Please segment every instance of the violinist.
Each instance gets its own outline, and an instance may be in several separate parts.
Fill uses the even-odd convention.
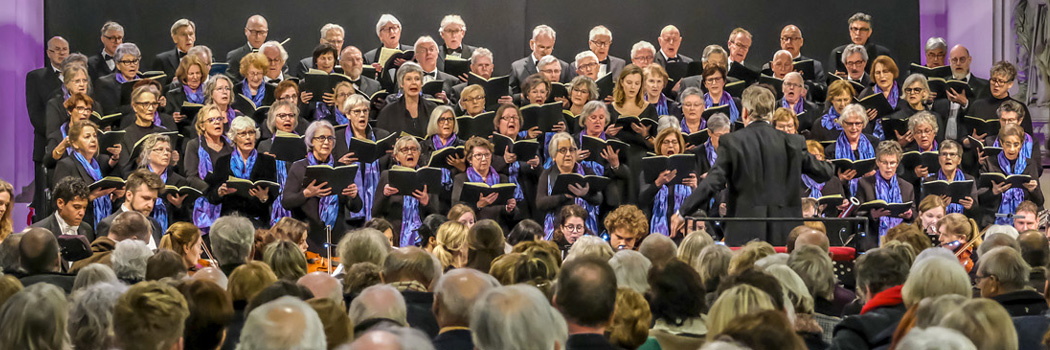
[[[211,266],[210,260],[200,259],[203,250],[200,230],[194,224],[187,222],[176,222],[169,227],[161,240],[159,247],[161,249],[169,249],[180,255],[190,277],[197,271],[202,268]]]
[[[941,246],[952,251],[969,274],[975,265],[975,261],[973,254],[979,244],[978,229],[976,222],[959,213],[953,213],[945,216],[938,222],[938,233]]]

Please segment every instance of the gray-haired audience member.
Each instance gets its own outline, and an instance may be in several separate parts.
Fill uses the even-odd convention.
[[[982,297],[989,298],[1000,303],[1012,317],[1041,315],[1047,311],[1048,305],[1042,294],[1028,288],[1028,281],[1031,268],[1023,259],[1017,250],[1007,247],[998,247],[990,250],[980,257],[980,262],[977,269],[976,288],[978,288]]]
[[[117,282],[118,278],[110,266],[97,263],[93,263],[80,270],[77,274],[73,286],[73,292],[86,288],[98,283],[109,282]]]
[[[470,329],[459,329],[454,327],[469,327],[471,314],[476,300],[489,290],[500,286],[499,282],[491,275],[469,268],[461,268],[449,271],[439,278],[434,287],[434,300],[432,309],[438,325],[442,329],[453,327],[433,338],[434,346],[441,349],[453,349],[457,344],[464,345],[469,344],[473,348]]]
[[[400,292],[390,285],[383,284],[366,287],[351,303],[349,307],[349,316],[355,327],[355,333],[365,330],[371,327],[385,322],[401,326],[407,326],[406,303]]]
[[[197,271],[192,277],[192,279],[199,280],[207,280],[215,283],[221,287],[225,290],[228,286],[228,278],[225,273],[221,270],[217,268],[213,267],[205,267]]]
[[[262,305],[251,311],[247,318],[242,331],[240,341],[236,349],[241,350],[296,349],[305,350],[325,350],[327,347],[323,324],[314,309],[305,302],[292,296],[285,296]]]
[[[650,287],[647,280],[649,271],[652,266],[650,260],[641,253],[631,250],[622,250],[615,253],[613,257],[609,260],[609,264],[612,268],[616,276],[618,288],[629,288],[643,295],[648,292]]]
[[[145,242],[134,240],[126,240],[117,243],[116,247],[112,255],[112,261],[113,271],[119,279],[133,283],[144,280],[146,275],[147,261],[153,254]]]
[[[431,350],[435,349],[430,340],[422,331],[406,327],[390,327],[378,330],[370,331],[361,336],[347,347],[341,349],[354,350]]]
[[[373,228],[359,228],[346,233],[338,244],[338,253],[340,258],[340,262],[346,269],[358,262],[369,262],[381,267],[386,256],[392,249],[383,233]]]
[[[224,216],[216,220],[211,227],[210,232],[213,253],[222,271],[228,276],[237,267],[244,264],[249,260],[252,245],[254,241],[254,227],[248,219],[240,216]]]
[[[942,327],[930,327],[925,329],[915,328],[908,332],[906,336],[902,338],[897,348],[903,350],[977,350],[973,343],[963,334],[953,329]]]
[[[72,295],[72,306],[69,312],[69,337],[74,349],[109,349],[115,346],[112,334],[112,320],[113,310],[119,296],[127,290],[128,286],[116,281],[115,276],[112,281],[95,283],[77,290]],[[93,264],[79,272],[82,274],[90,269],[97,271],[107,271],[110,275],[114,274],[105,265]]]
[[[669,237],[661,234],[657,235],[650,235],[643,240],[638,250],[641,254],[648,258],[654,267],[660,267],[676,257],[677,253],[677,246]]]
[[[322,298],[329,299],[340,305],[344,304],[342,283],[337,279],[326,273],[318,271],[306,275],[300,278],[296,283],[307,288],[314,294],[315,298]]]
[[[565,349],[568,334],[567,325],[560,313],[556,310],[538,289],[532,286],[519,284],[510,286],[498,287],[487,292],[477,301],[471,315],[471,329],[475,346],[479,350],[544,350]]]
[[[68,349],[70,345],[67,336],[67,321],[69,313],[68,304],[65,293],[59,288],[53,285],[45,283],[39,283],[27,287],[13,296],[0,307],[0,344],[6,349],[36,349],[59,350]]]

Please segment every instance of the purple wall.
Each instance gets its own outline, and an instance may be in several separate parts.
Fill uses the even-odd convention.
[[[0,85],[0,151],[0,178],[13,183],[17,197],[23,187],[29,186],[33,178],[32,146],[33,139],[32,128],[27,115],[25,97],[25,77],[28,72],[42,66],[44,61],[44,37],[43,0],[4,0],[6,11],[0,11],[0,42],[4,42],[4,54],[0,56],[0,80],[9,83]],[[27,203],[16,203],[14,210],[14,228],[16,232],[26,227]]]
[[[972,57],[971,70],[978,77],[988,78],[988,73],[993,62],[993,2],[988,0],[920,0],[920,40],[923,46],[928,38],[935,36],[943,37],[950,48],[957,44],[961,44],[968,48]],[[925,64],[925,57],[920,46],[918,50]]]

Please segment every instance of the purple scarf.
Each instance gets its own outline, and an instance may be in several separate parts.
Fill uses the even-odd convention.
[[[233,176],[242,179],[250,179],[251,172],[257,159],[258,152],[254,148],[249,155],[247,160],[243,159],[243,155],[239,149],[235,149],[233,154],[231,156],[231,161],[230,168]]]
[[[854,155],[851,147],[845,132],[841,132],[836,142],[835,155],[836,159],[847,159],[855,161],[858,160]],[[874,158],[875,154],[874,147],[864,134],[860,134],[858,142],[858,151],[860,158],[859,160]],[[864,174],[857,174],[854,178],[849,181],[850,195],[855,197],[857,188],[858,181]]]
[[[363,206],[361,210],[351,213],[351,219],[363,218],[367,221],[372,219],[372,205],[374,201],[375,191],[371,190],[377,187],[380,174],[379,161],[377,160],[371,163],[359,163],[361,171],[357,172],[354,183],[361,189],[367,189],[359,192],[359,196],[362,198]],[[346,127],[345,135],[348,147],[353,136],[353,132],[350,127]],[[375,141],[374,132],[366,129],[366,135],[369,140]]]
[[[339,208],[338,203],[338,198],[339,194],[331,194],[320,199],[319,206],[319,213],[321,221],[328,227],[334,227],[337,221]],[[334,157],[330,155],[328,156],[327,161],[319,162],[314,155],[312,151],[307,154],[308,165],[318,165],[323,164],[331,166],[334,166]]]
[[[833,106],[829,108],[828,113],[823,116],[820,121],[821,122],[821,126],[830,131],[834,131],[836,130],[841,131],[842,127],[837,121],[839,114]]]
[[[669,217],[668,213],[676,213],[684,201],[693,191],[690,187],[680,184],[672,185],[666,184],[659,189],[654,199],[652,221],[650,225],[650,229],[652,233],[659,233],[668,236],[670,235],[669,222]],[[674,201],[672,210],[668,211],[668,196],[673,187],[674,193]]]
[[[946,209],[946,213],[963,213],[964,208],[961,204],[955,203],[949,203]],[[964,181],[965,178],[961,170],[956,169],[952,181]],[[938,171],[938,180],[947,180],[945,175],[943,171]]]
[[[280,185],[280,190],[277,197],[271,206],[270,225],[274,225],[282,218],[287,217],[291,217],[291,212],[283,207],[281,204],[283,197],[283,193],[284,185],[287,180],[287,162],[280,160],[275,160],[276,170],[276,182]]]
[[[204,104],[205,100],[203,84],[199,85],[196,91],[195,91],[188,86],[189,85],[182,85],[184,94],[186,95],[187,102],[199,104]]]
[[[802,179],[803,183],[810,191],[809,196],[807,196],[811,198],[818,199],[822,196],[822,190],[825,184],[826,183],[819,183],[814,180],[807,175],[802,173]]]
[[[1030,135],[1026,133],[1024,141],[1020,152],[1020,156],[1026,159],[1030,159],[1032,156],[1033,143]],[[997,137],[993,144],[993,147],[1000,147],[1000,139]]]
[[[122,84],[127,82],[130,81],[126,79],[121,72],[117,71],[114,75],[117,82]],[[135,79],[139,79],[139,75],[137,74],[136,73],[135,78]]]
[[[1018,187],[1013,187],[1001,194],[1001,201],[997,213],[1002,214],[1013,214],[1017,206],[1024,200],[1026,189]],[[1023,174],[1027,166],[1028,159],[1019,155],[1012,168],[1004,153],[1001,152],[998,157],[998,165],[1005,175],[1012,175]],[[1009,217],[996,217],[995,224],[1008,225],[1012,224],[1013,219]]]
[[[194,204],[192,219],[195,226],[202,228],[209,228],[221,214],[221,204],[213,204],[202,196],[197,198]],[[199,140],[200,144],[197,150],[198,160],[198,176],[203,180],[209,173],[213,172],[213,163],[210,155],[205,148],[207,143],[202,136]]]
[[[255,106],[260,107],[263,105],[263,101],[265,96],[266,88],[265,82],[261,83],[257,90],[257,95],[252,95],[249,83],[246,78],[242,80],[242,94],[245,96],[250,98],[255,105]]]
[[[804,108],[804,101],[800,98],[796,103],[794,108],[791,107],[789,102],[785,99],[782,99],[782,104],[781,102],[782,107],[790,109],[797,115],[801,115],[804,111],[803,106]]]
[[[156,200],[154,208],[150,215],[158,222],[161,227],[161,231],[166,232],[169,225],[167,209],[164,201],[159,195]],[[165,169],[160,175],[162,182],[166,184],[168,177],[168,169]],[[151,165],[147,165],[150,172],[155,172]]]
[[[92,203],[94,217],[92,218],[92,226],[97,225],[98,222],[109,215],[112,210],[112,203],[109,196],[102,196],[95,199]],[[103,178],[100,167],[97,161],[93,158],[89,161],[79,152],[74,152],[73,156],[87,172],[91,176],[93,181],[97,181]]]
[[[453,145],[457,139],[456,134],[452,134],[446,142],[442,143],[438,135],[433,135],[431,139],[435,152],[442,149]],[[452,170],[445,168],[441,168],[442,176],[442,183],[446,190],[450,190],[452,185]]]
[[[401,229],[400,234],[399,247],[415,246],[421,240],[417,230],[422,226],[421,217],[420,203],[417,198],[407,194],[407,196],[402,196],[403,203]],[[431,200],[435,200],[433,197]]]
[[[900,98],[900,92],[896,81],[894,81],[887,100],[892,108],[896,109]],[[880,119],[875,122],[874,128],[873,135],[881,140],[885,139],[884,131],[881,124]],[[874,93],[883,93],[884,91],[877,84],[873,86]]]
[[[727,92],[723,90],[718,106],[725,105],[729,104],[730,113],[729,118],[731,123],[736,122],[739,117],[739,113],[731,95]],[[705,104],[705,108],[709,108],[714,106],[713,98],[710,95],[710,93],[704,93]]]
[[[892,176],[889,181],[882,178],[881,174],[875,174],[876,199],[884,201],[888,203],[901,203],[902,199],[898,181],[896,176]],[[890,228],[895,227],[904,220],[896,217],[884,216],[879,219],[879,237],[884,236]]]
[[[682,132],[686,134],[697,132],[706,128],[706,122],[707,121],[702,118],[700,119],[700,123],[698,129],[699,130],[691,130],[688,126],[686,121],[684,117],[680,122],[681,130]]]

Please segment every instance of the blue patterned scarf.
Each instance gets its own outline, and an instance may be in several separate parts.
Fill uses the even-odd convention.
[[[595,174],[605,174],[605,166],[599,161],[582,160],[578,163]],[[584,135],[587,133],[585,131],[580,133],[577,142],[578,146],[583,144]],[[598,137],[603,140],[607,140],[607,136],[603,130]]]
[[[194,206],[192,219],[195,226],[202,228],[209,228],[221,214],[221,204],[213,204],[202,196],[195,201]],[[199,139],[200,144],[197,150],[198,160],[198,176],[203,180],[209,173],[213,172],[213,163],[210,155],[205,148],[206,142],[203,137]]]
[[[1021,148],[1020,155],[1021,158],[1030,159],[1032,156],[1033,144],[1032,139],[1030,135],[1026,133],[1025,135],[1025,139]],[[993,144],[993,147],[1000,147],[1000,138],[997,137]]]
[[[1027,190],[1022,187],[1013,187],[1001,194],[1001,201],[997,213],[1002,214],[1013,214],[1016,208],[1025,198],[1025,191]],[[1023,174],[1027,166],[1028,159],[1019,155],[1013,166],[1011,168],[1010,163],[1005,154],[1001,152],[998,157],[998,165],[1005,175],[1012,175]],[[1008,225],[1012,224],[1013,219],[1009,217],[996,217],[995,224]]]
[[[359,190],[359,195],[363,202],[363,206],[361,210],[351,213],[351,218],[357,219],[362,218],[367,221],[372,219],[372,205],[374,202],[375,193],[380,175],[379,161],[377,160],[371,163],[359,163],[360,168],[356,175],[354,183],[360,188],[365,190]],[[349,148],[350,141],[353,137],[353,133],[351,127],[347,127],[345,133],[346,140]],[[375,141],[374,133],[370,129],[366,129],[366,135],[369,140]]]
[[[709,164],[709,166],[713,166],[718,156],[717,151],[709,139],[703,144],[705,153]]]
[[[284,186],[287,180],[287,169],[288,163],[281,160],[275,160],[276,170],[276,181],[279,185],[279,192],[277,197],[271,206],[270,215],[271,219],[270,222],[271,226],[276,224],[281,218],[287,217],[291,217],[291,213],[290,210],[285,209],[281,203],[283,196],[283,192]]]
[[[242,179],[246,179],[251,180],[250,176],[256,162],[258,153],[254,148],[249,155],[247,160],[243,159],[243,155],[239,149],[235,149],[231,157],[230,169],[233,176]]]
[[[690,187],[680,184],[673,185],[665,184],[657,193],[654,200],[652,220],[650,229],[652,233],[659,233],[669,237],[670,234],[668,214],[677,212],[684,200],[691,194],[692,190]],[[673,186],[674,193],[674,204],[672,210],[668,212],[668,203],[667,199]]]
[[[889,104],[892,108],[896,109],[899,101],[900,96],[900,92],[896,81],[894,81],[888,97],[887,98]],[[885,140],[885,134],[881,124],[881,120],[876,120],[875,122],[873,134],[875,136],[881,140]],[[873,86],[874,93],[883,93],[884,91],[877,84]]]
[[[169,225],[167,208],[162,196],[158,194],[151,216],[159,223],[162,232],[166,232]],[[160,175],[162,182],[166,184],[168,177],[168,169],[165,169]],[[149,171],[155,173],[155,172],[151,165],[147,165]]]
[[[698,127],[698,130],[691,130],[688,125],[685,118],[682,118],[681,123],[680,121],[681,130],[683,133],[688,134],[692,133],[697,132],[706,128],[706,122],[707,121],[702,118],[700,118],[700,123]]]
[[[597,205],[592,205],[583,198],[581,197],[576,197],[574,203],[584,208],[589,213],[585,223],[587,228],[591,232],[599,232],[597,229],[597,219],[599,215],[599,209]],[[557,208],[548,212],[545,217],[544,222],[545,240],[551,240],[554,230],[554,223],[556,214],[561,208]],[[584,169],[580,164],[576,164],[576,173],[583,175],[585,175]],[[554,181],[548,181],[547,195],[551,195],[553,188]]]
[[[446,142],[442,143],[439,136],[435,135],[431,136],[431,139],[435,152],[447,147],[454,145],[454,144],[457,139],[456,134],[452,134]],[[442,184],[446,190],[451,190],[452,182],[452,170],[445,168],[441,168],[442,178]]]
[[[835,155],[835,159],[848,159],[853,161],[874,158],[875,154],[874,147],[864,134],[859,134],[858,146],[859,160],[855,157],[845,132],[841,132],[836,142]],[[857,184],[859,180],[864,174],[857,174],[854,178],[849,181],[850,195],[855,197],[857,188]]]
[[[155,111],[153,117],[153,125],[157,127],[162,127],[161,123],[161,119],[159,115],[159,111]]]
[[[875,178],[876,199],[884,201],[888,203],[902,203],[902,198],[897,178],[893,175],[889,181],[885,180],[880,174],[876,174]],[[879,236],[880,238],[886,234],[889,229],[901,223],[904,220],[898,217],[884,216],[879,219]]]
[[[963,213],[964,208],[961,204],[955,203],[949,203],[946,209],[946,213],[950,214],[953,213]],[[952,181],[965,181],[965,178],[961,170],[956,169]],[[943,171],[938,171],[938,180],[947,180],[946,176]]]
[[[338,198],[339,194],[335,193],[321,198],[319,204],[319,212],[320,218],[325,225],[331,227],[335,226],[339,211]],[[318,165],[323,164],[331,166],[334,166],[334,157],[330,155],[328,156],[326,161],[320,163],[315,157],[313,152],[309,152],[307,156],[308,161],[308,165]]]
[[[802,179],[803,183],[810,191],[808,197],[818,199],[822,196],[822,190],[825,184],[826,183],[819,183],[814,180],[807,175],[802,173]]]
[[[64,139],[69,136],[68,135],[68,129],[69,123],[67,122],[60,127],[60,131],[63,139]],[[66,154],[72,154],[76,151],[71,147],[73,146],[67,146],[66,150]]]
[[[802,114],[804,111],[804,101],[800,98],[796,103],[793,109],[789,103],[786,99],[782,99],[782,104],[781,102],[782,107],[790,109],[797,115],[795,116]]]
[[[410,195],[406,195],[401,197],[403,202],[402,215],[401,230],[400,234],[399,247],[415,246],[419,242],[420,238],[417,230],[422,226],[420,207],[420,203],[417,198]]]
[[[718,106],[725,105],[729,104],[729,111],[730,109],[729,118],[731,123],[736,122],[739,118],[739,112],[735,104],[732,96],[727,92],[723,90]],[[705,103],[705,108],[709,108],[714,106],[713,98],[710,95],[710,93],[704,93]]]
[[[646,101],[654,105],[656,112],[658,116],[670,115],[669,111],[668,100],[664,94],[660,93],[659,98],[657,98],[655,102],[651,101],[648,101],[648,96],[645,97]]]
[[[97,198],[93,202],[94,217],[91,225],[95,226],[101,220],[109,215],[112,209],[112,202],[109,196],[102,196]],[[92,178],[94,182],[102,179],[102,175],[100,167],[97,161],[93,158],[89,161],[79,152],[74,152],[73,154],[75,158],[88,173]]]
[[[250,85],[246,78],[242,80],[242,94],[245,96],[250,98],[254,104],[258,107],[262,107],[264,100],[266,89],[266,85],[263,81],[258,88],[256,95],[252,95]]]
[[[828,113],[823,116],[820,121],[822,126],[826,129],[830,131],[834,131],[836,130],[841,131],[842,127],[837,121],[839,114],[833,106],[829,108]]]
[[[228,106],[227,111],[227,127],[237,116],[235,110],[231,107]]]
[[[117,71],[116,71],[114,75],[117,82],[121,84],[128,82],[129,80],[126,78],[124,76],[121,72]],[[137,73],[134,78],[135,79],[139,79],[139,75]]]
[[[199,85],[196,91],[191,88],[187,85],[183,84],[183,91],[186,97],[187,102],[199,104],[203,104],[205,101],[205,97],[204,93],[203,84]]]

